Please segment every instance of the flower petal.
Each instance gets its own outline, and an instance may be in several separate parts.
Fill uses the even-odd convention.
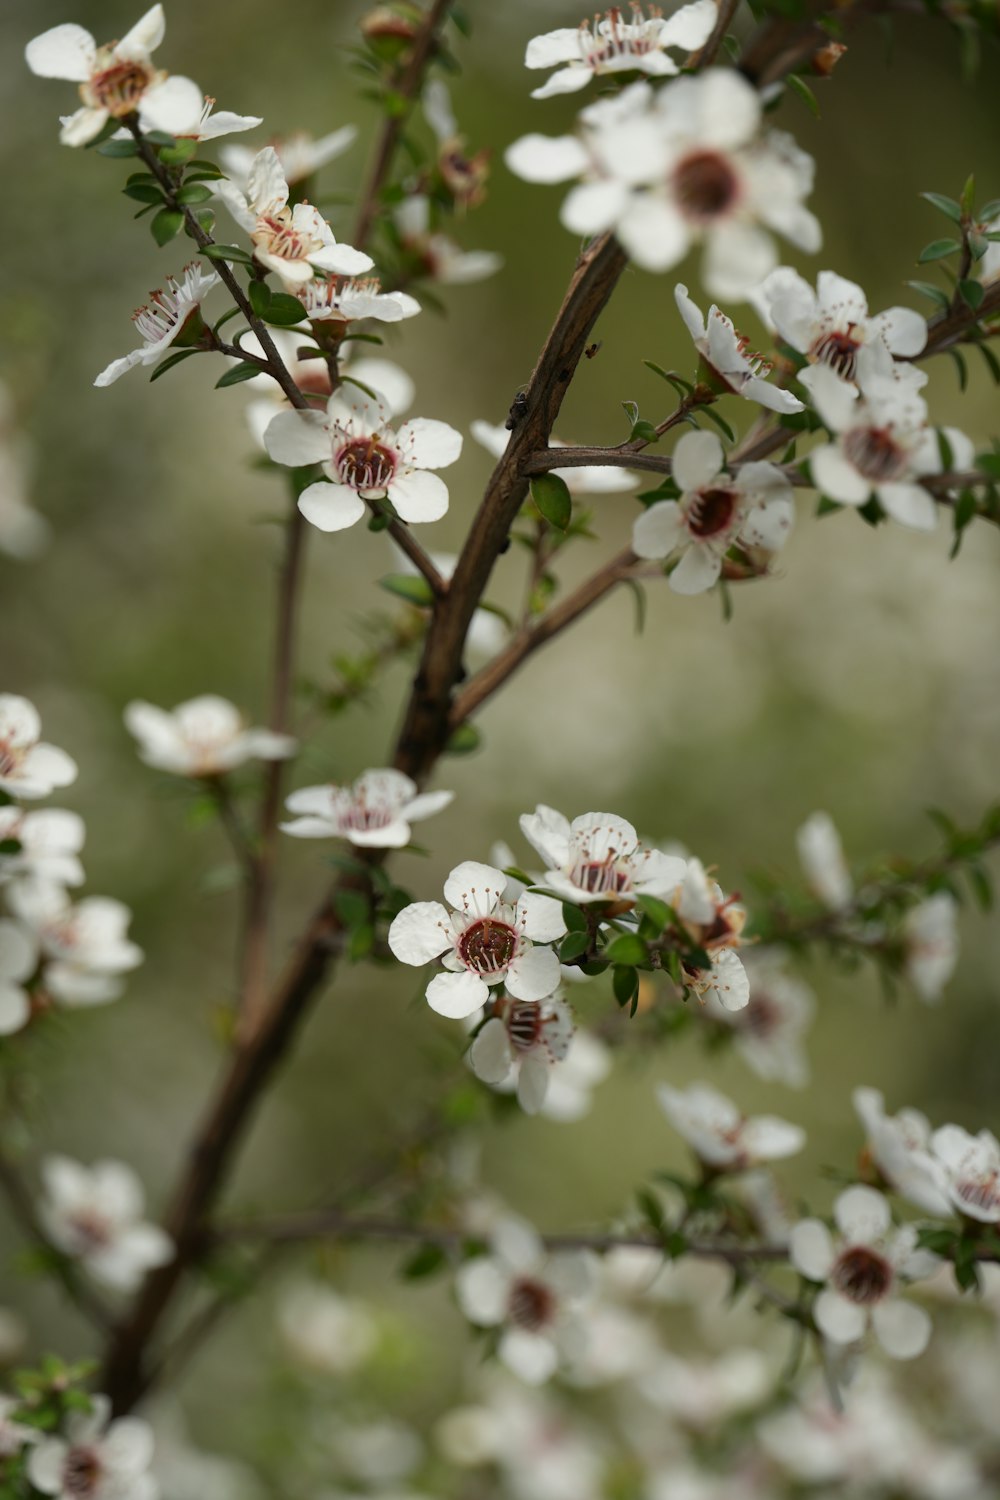
[[[94,69],[97,49],[93,36],[79,25],[68,23],[50,29],[29,41],[25,49],[25,59],[30,70],[37,76],[77,82],[87,82]]]
[[[804,1219],[792,1228],[789,1243],[789,1251],[792,1264],[804,1277],[817,1282],[825,1281],[834,1263],[835,1255],[832,1237],[827,1226],[819,1219]]]
[[[428,523],[439,519],[447,513],[449,502],[449,492],[446,483],[436,474],[424,469],[411,469],[400,474],[391,481],[387,490],[388,497],[402,519],[410,524]]]
[[[449,914],[440,902],[419,902],[409,905],[397,914],[389,928],[387,940],[390,948],[396,958],[409,965],[420,966],[438,957],[451,946],[451,927]]]
[[[664,559],[676,548],[684,533],[682,511],[677,501],[658,501],[644,511],[633,523],[632,548],[638,557],[650,559]]]
[[[521,952],[510,965],[505,982],[508,993],[520,1000],[531,1001],[541,1000],[554,992],[559,985],[561,974],[558,958],[549,947],[530,947]]]
[[[509,170],[524,180],[535,183],[550,184],[566,181],[578,175],[589,166],[589,156],[582,144],[574,136],[550,137],[535,133],[520,138],[507,148],[503,158]]]
[[[444,422],[430,419],[416,418],[408,421],[399,429],[397,440],[400,447],[409,449],[409,462],[422,469],[436,469],[448,466],[457,461],[461,454],[463,443],[462,434]]]
[[[264,435],[265,448],[273,461],[291,467],[299,467],[330,460],[331,444],[326,417],[322,412],[291,410],[278,413],[271,422]]]
[[[703,431],[685,433],[676,445],[673,457],[673,477],[683,493],[695,491],[711,483],[723,468],[724,456],[721,442],[715,432]]]
[[[439,1014],[452,1019],[463,1019],[473,1014],[485,1004],[490,996],[488,986],[480,979],[466,971],[458,973],[447,973],[436,976],[426,988],[426,998],[431,1008]]]
[[[813,1315],[820,1331],[829,1341],[839,1344],[853,1343],[863,1338],[867,1325],[866,1313],[863,1308],[849,1301],[831,1289],[825,1288],[818,1296],[813,1308]]]
[[[721,572],[721,560],[717,554],[705,547],[696,545],[689,548],[669,577],[669,586],[675,592],[685,595],[693,595],[711,588],[717,581]]]
[[[320,481],[307,487],[299,496],[298,508],[308,521],[322,531],[331,532],[348,528],[362,518],[365,513],[365,504],[351,487]]]
[[[905,1360],[914,1358],[923,1353],[930,1339],[932,1328],[931,1318],[922,1307],[899,1298],[890,1298],[873,1309],[872,1318],[875,1333],[884,1351],[892,1358]]]

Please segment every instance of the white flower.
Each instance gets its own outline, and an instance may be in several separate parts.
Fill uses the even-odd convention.
[[[297,294],[303,303],[306,318],[314,322],[336,322],[346,325],[350,322],[368,318],[385,322],[397,322],[413,317],[421,311],[419,301],[401,290],[383,293],[377,277],[364,278],[336,276],[315,277],[297,289]]]
[[[34,878],[60,885],[74,886],[83,883],[84,871],[78,855],[85,841],[85,824],[76,812],[54,809],[44,809],[28,812],[14,806],[0,807],[0,843],[11,839],[21,845],[17,853],[0,853],[0,884],[12,879]]]
[[[290,1288],[280,1301],[277,1317],[282,1334],[297,1357],[305,1363],[329,1373],[341,1376],[352,1373],[363,1365],[375,1350],[378,1340],[377,1325],[365,1304],[358,1300],[343,1297],[321,1282],[303,1281]]]
[[[9,903],[14,913],[36,937],[43,956],[48,960],[44,974],[44,986],[54,999],[68,1006],[105,1003],[121,993],[120,976],[138,966],[143,960],[142,950],[125,936],[132,914],[123,903],[108,897],[88,897],[73,905],[65,891],[45,882],[18,882],[10,888]]]
[[[372,268],[373,262],[368,255],[346,244],[337,242],[329,225],[315,208],[303,201],[289,207],[289,188],[274,148],[268,146],[256,156],[248,174],[246,195],[229,180],[219,182],[217,191],[237,222],[251,236],[256,260],[293,287],[310,279],[316,269],[350,277],[363,274]]]
[[[763,1403],[772,1389],[774,1377],[768,1360],[761,1350],[736,1347],[711,1360],[689,1360],[665,1351],[660,1353],[654,1366],[639,1379],[638,1388],[643,1397],[694,1432],[710,1432],[726,1421]]]
[[[797,1088],[805,1087],[809,1079],[809,1068],[803,1042],[815,1009],[814,995],[808,986],[785,971],[780,957],[767,954],[757,955],[751,952],[745,960],[749,985],[749,1004],[737,1011],[728,1011],[721,1006],[713,1007],[714,1013],[732,1029],[736,1046],[746,1062],[759,1077]]]
[[[767,318],[783,340],[804,355],[810,364],[824,364],[844,379],[853,382],[863,378],[865,370],[884,373],[894,357],[909,358],[918,355],[926,344],[927,330],[926,320],[912,309],[897,306],[871,317],[863,288],[830,271],[820,271],[815,291],[798,272],[782,265],[765,279],[758,292]]]
[[[43,1435],[38,1428],[28,1426],[13,1419],[13,1415],[24,1404],[15,1398],[0,1394],[0,1462],[13,1457],[20,1453],[25,1447],[40,1441]]]
[[[904,948],[904,972],[920,997],[927,1002],[934,1002],[940,999],[944,987],[954,971],[959,951],[956,902],[948,892],[939,892],[914,906],[906,915],[902,924]]]
[[[564,1123],[574,1123],[590,1112],[593,1089],[608,1077],[612,1065],[610,1052],[606,1045],[588,1031],[578,1031],[573,1035],[566,1058],[550,1073],[547,1091],[539,1112],[545,1117]]]
[[[305,487],[297,504],[306,519],[323,531],[341,530],[357,522],[365,514],[365,500],[386,498],[406,523],[431,522],[447,513],[449,492],[443,480],[430,470],[449,466],[460,457],[462,435],[443,422],[420,418],[411,419],[394,432],[386,405],[356,389],[332,395],[325,411],[286,411],[275,417],[265,433],[266,450],[274,461],[294,468],[319,462],[328,478]]]
[[[769,462],[745,462],[734,476],[727,472],[721,442],[713,432],[687,432],[678,442],[673,454],[673,476],[681,491],[679,500],[657,501],[639,516],[633,526],[633,551],[642,558],[661,559],[680,551],[682,556],[668,577],[671,590],[683,594],[696,594],[711,588],[721,575],[723,558],[733,544],[776,551],[784,545],[795,517],[791,487],[784,475]]]
[[[537,99],[581,90],[592,78],[611,73],[638,70],[652,76],[676,75],[679,67],[665,52],[671,46],[690,53],[707,42],[717,20],[716,0],[695,0],[676,11],[668,20],[656,9],[647,20],[639,4],[631,3],[632,22],[623,20],[621,7],[613,7],[592,25],[586,20],[577,28],[562,28],[533,38],[526,47],[525,67],[534,69],[564,65],[530,96]]]
[[[991,1132],[984,1130],[974,1137],[957,1125],[948,1124],[935,1131],[930,1139],[932,1159],[944,1170],[946,1191],[954,1208],[965,1217],[986,1223],[1000,1223],[1000,1144]]]
[[[671,1123],[705,1166],[718,1171],[739,1171],[796,1154],[805,1146],[806,1136],[801,1127],[773,1116],[745,1117],[733,1102],[707,1084],[696,1083],[683,1090],[662,1083],[657,1089],[658,1102]]]
[[[328,784],[300,789],[289,796],[286,805],[290,811],[301,815],[293,821],[280,824],[282,831],[299,838],[345,838],[359,847],[405,847],[411,840],[411,823],[432,816],[453,801],[454,793],[447,791],[419,794],[415,783],[402,773],[392,769],[368,770],[350,786]]]
[[[98,136],[110,119],[128,117],[137,112],[142,130],[164,130],[170,133],[178,114],[200,114],[203,93],[191,79],[168,76],[153,66],[151,54],[164,38],[165,22],[162,4],[156,4],[117,42],[99,48],[90,33],[77,24],[58,25],[30,41],[24,51],[29,68],[38,76],[78,82],[83,106],[64,122],[60,138],[65,145],[84,146]]]
[[[10,1035],[20,1030],[30,1018],[32,1002],[22,983],[31,977],[37,965],[38,951],[37,944],[26,930],[11,920],[0,919],[0,1036]]]
[[[444,895],[453,912],[437,902],[412,903],[396,916],[388,932],[389,947],[400,961],[417,967],[439,958],[449,972],[432,978],[425,991],[428,1002],[437,1013],[459,1019],[470,1015],[488,1002],[491,988],[501,983],[515,1000],[540,1001],[552,994],[560,981],[558,956],[546,945],[558,940],[566,931],[559,904],[543,896],[526,893],[509,902],[506,898],[507,879],[500,870],[471,860],[454,868],[445,884]]]
[[[826,497],[845,505],[862,506],[874,495],[889,516],[914,530],[933,530],[937,523],[937,508],[931,495],[920,483],[921,477],[943,471],[937,431],[928,426],[926,404],[916,393],[913,380],[893,379],[868,380],[863,397],[826,365],[815,365],[810,372],[809,389],[818,415],[834,436],[834,441],[813,450],[808,457],[813,483]],[[942,430],[952,451],[954,465],[959,471],[974,462],[974,448],[968,437],[952,427]]]
[[[930,1337],[931,1323],[926,1311],[898,1296],[902,1281],[929,1274],[937,1263],[936,1258],[916,1249],[917,1229],[910,1224],[893,1231],[889,1206],[882,1193],[861,1184],[839,1194],[833,1212],[839,1234],[835,1240],[825,1223],[817,1219],[802,1220],[792,1231],[790,1246],[792,1264],[805,1278],[825,1284],[813,1306],[813,1316],[822,1335],[833,1344],[854,1344],[872,1327],[882,1349],[893,1359],[911,1359],[922,1353]]]
[[[574,1032],[573,1014],[561,995],[551,995],[546,1000],[530,1002],[502,999],[494,1003],[492,1015],[479,1030],[470,1047],[469,1061],[473,1071],[482,1081],[494,1086],[506,1085],[514,1077],[519,1104],[527,1114],[537,1114],[546,1100],[552,1068],[567,1057]]]
[[[746,910],[732,897],[727,897],[717,882],[709,879],[700,860],[692,858],[679,861],[683,868],[677,884],[667,898],[693,942],[708,953],[711,965],[707,970],[684,963],[684,979],[703,1000],[714,1002],[727,1011],[736,1012],[747,1006],[750,994],[749,980],[742,962],[733,950],[741,945],[741,936],[746,920]]]
[[[627,469],[609,465],[585,465],[549,470],[563,480],[573,496],[606,493],[620,493],[634,489],[640,476]],[[476,419],[470,425],[470,432],[474,439],[496,458],[500,457],[506,449],[513,433],[505,427]],[[549,446],[556,448],[569,446],[555,439],[550,439]]]
[[[159,108],[160,129],[169,131],[175,137],[192,139],[200,142],[217,139],[225,135],[253,129],[263,123],[262,117],[244,116],[228,111],[215,109],[216,100],[206,95],[197,110],[193,109],[189,90],[182,94],[178,91],[170,102],[169,115],[164,107]],[[160,97],[161,106],[166,104],[166,88]]]
[[[932,1130],[927,1118],[916,1109],[902,1109],[894,1116],[886,1116],[883,1093],[873,1088],[859,1087],[854,1091],[853,1100],[856,1111],[864,1127],[871,1159],[889,1189],[924,1211],[936,1216],[949,1216],[952,1211],[946,1172],[942,1164],[930,1155]]]
[[[840,911],[852,904],[853,884],[836,826],[828,814],[820,811],[811,815],[797,832],[798,855],[809,885],[814,894],[832,911]]]
[[[156,1225],[143,1221],[144,1193],[138,1177],[129,1167],[118,1161],[99,1161],[89,1168],[64,1156],[57,1155],[46,1158],[41,1167],[46,1196],[41,1205],[41,1215],[49,1238],[63,1253],[79,1260],[95,1279],[110,1287],[126,1292],[134,1290],[148,1270],[165,1264],[173,1258],[174,1246],[168,1235]]]
[[[26,698],[10,694],[0,694],[0,791],[12,797],[32,800],[47,796],[55,789],[67,786],[75,782],[78,772],[76,764],[66,752],[40,740],[41,726],[38,712]]]
[[[394,221],[404,247],[418,262],[422,274],[442,284],[469,284],[486,278],[496,273],[503,265],[502,257],[491,251],[465,251],[447,235],[430,230],[430,202],[424,195],[412,195],[394,210]]]
[[[768,383],[766,376],[770,371],[770,364],[759,355],[748,355],[748,338],[737,334],[733,321],[712,304],[707,321],[699,308],[688,295],[686,286],[679,284],[675,288],[675,298],[678,308],[700,356],[717,382],[731,393],[756,402],[766,408],[781,412],[797,412],[804,409],[803,403],[788,391]]]
[[[527,839],[549,866],[538,882],[565,900],[575,903],[606,902],[631,908],[638,894],[666,897],[683,876],[686,861],[640,845],[634,826],[612,813],[586,813],[570,821],[553,809],[539,803],[534,813],[520,816],[520,828]]]
[[[594,1281],[589,1257],[582,1253],[565,1252],[549,1255],[532,1225],[509,1217],[498,1224],[492,1236],[492,1254],[466,1261],[456,1274],[456,1294],[464,1316],[479,1326],[504,1328],[497,1350],[498,1357],[514,1374],[529,1384],[542,1384],[554,1374],[562,1358],[572,1358],[582,1349],[582,1328],[573,1318],[573,1307],[589,1294]]]
[[[242,717],[233,704],[215,695],[203,695],[187,701],[169,712],[137,699],[127,706],[124,715],[126,727],[138,742],[140,756],[149,766],[177,775],[193,777],[220,776],[253,758],[269,760],[286,758],[295,752],[297,742],[287,735],[260,728],[247,728]]]
[[[507,149],[507,167],[530,182],[551,183],[583,178],[564,201],[560,219],[568,230],[584,236],[611,230],[636,264],[654,272],[678,265],[695,243],[705,242],[704,284],[713,297],[744,297],[774,268],[777,258],[770,230],[779,232],[803,250],[815,251],[820,245],[820,226],[802,202],[812,188],[813,162],[784,132],[760,132],[762,105],[752,85],[732,69],[713,68],[700,75],[677,79],[656,93],[645,83],[635,83],[618,96],[589,105],[580,116],[581,136],[526,136]]]
[[[143,342],[140,348],[108,365],[95,379],[94,386],[107,387],[136,365],[156,365],[176,342],[183,345],[195,342],[202,329],[201,304],[207,294],[221,280],[215,272],[204,273],[196,262],[185,267],[180,281],[172,277],[167,278],[166,287],[152,293],[148,304],[138,309],[131,317],[136,329]]]
[[[288,185],[293,186],[310,177],[324,165],[342,154],[350,147],[357,135],[357,127],[347,126],[314,140],[307,132],[298,132],[271,142]],[[251,170],[258,154],[253,148],[242,145],[229,145],[220,149],[220,159],[230,180],[243,190],[247,188]]]
[[[157,1500],[159,1489],[149,1470],[153,1455],[153,1434],[147,1422],[129,1416],[110,1422],[111,1404],[107,1396],[92,1397],[90,1413],[70,1412],[65,1421],[65,1437],[46,1437],[31,1451],[27,1474],[33,1486],[44,1494],[62,1500]]]

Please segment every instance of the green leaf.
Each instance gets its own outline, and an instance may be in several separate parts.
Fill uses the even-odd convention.
[[[646,944],[634,933],[621,933],[611,940],[603,951],[603,956],[614,964],[637,965],[648,963],[648,953]]]
[[[630,435],[630,441],[642,441],[648,443],[655,441],[658,435],[654,424],[641,418],[633,425]]]
[[[445,1268],[448,1262],[447,1255],[440,1245],[428,1243],[421,1246],[405,1261],[401,1269],[401,1276],[407,1280],[415,1280],[427,1278]]]
[[[619,1006],[623,1007],[630,1004],[638,995],[639,978],[635,969],[624,966],[618,966],[613,969],[612,982],[614,996]]]
[[[985,341],[977,341],[975,345],[988,367],[994,383],[1000,384],[1000,363],[993,351]]]
[[[422,607],[430,607],[434,601],[434,593],[426,579],[420,574],[392,574],[379,579],[379,586],[388,592],[407,601],[408,603]]]
[[[126,185],[122,192],[136,201],[147,204],[158,204],[163,202],[163,193],[159,186],[151,183],[138,181]]]
[[[182,165],[190,161],[194,156],[199,144],[193,137],[178,138],[171,146],[163,146],[160,150],[159,155],[161,162],[169,166]]]
[[[967,218],[971,218],[974,212],[975,182],[974,174],[970,174],[963,188],[961,199],[961,213]]]
[[[950,305],[948,296],[941,288],[933,284],[915,280],[910,280],[904,284],[931,300],[943,311],[947,311]]]
[[[202,351],[195,349],[185,349],[176,352],[160,362],[149,377],[151,383],[159,378],[176,365],[187,358]]]
[[[565,531],[569,525],[572,517],[572,498],[566,482],[554,472],[533,476],[530,481],[531,497],[543,519],[559,531]]]
[[[966,363],[964,357],[958,349],[950,348],[946,351],[950,356],[955,364],[958,377],[960,390],[964,392],[966,390],[968,382],[968,372]]]
[[[124,158],[137,156],[139,152],[138,144],[132,139],[115,140],[110,139],[96,147],[98,154],[111,158]]]
[[[732,428],[711,405],[705,405],[698,408],[699,413],[712,422],[727,438],[731,442],[735,442],[735,434]]]
[[[959,241],[953,239],[943,238],[929,243],[923,248],[918,257],[918,263],[923,264],[943,259],[960,251],[962,247]]]
[[[641,635],[644,631],[646,619],[646,606],[647,602],[645,590],[639,581],[634,579],[627,579],[626,583],[633,597],[635,608],[635,635]]]
[[[271,300],[271,291],[266,282],[254,279],[250,283],[248,289],[248,299],[254,313],[261,318],[266,316]]]
[[[955,200],[947,196],[931,192],[922,192],[918,195],[956,223],[960,223],[962,218],[962,210],[960,204]]]
[[[966,873],[977,901],[983,911],[988,911],[992,909],[994,899],[992,882],[989,874],[982,866],[973,864],[969,866]]]
[[[481,747],[482,737],[479,731],[473,725],[466,723],[455,730],[449,739],[445,747],[445,754],[462,755],[473,753]]]
[[[157,244],[162,247],[169,243],[180,231],[184,224],[184,215],[180,211],[164,208],[155,214],[150,223],[151,232]]]
[[[586,913],[580,907],[568,902],[562,902],[562,912],[567,931],[572,932],[589,932],[590,928]]]
[[[253,378],[261,373],[260,366],[249,361],[244,360],[231,367],[216,383],[216,389],[223,388],[241,383]]]
[[[641,894],[637,898],[637,903],[640,908],[653,922],[661,933],[670,919],[671,914],[669,906],[657,897]]]
[[[370,905],[368,899],[362,892],[346,889],[335,892],[333,903],[336,914],[348,929],[352,929],[368,922],[370,915]]]
[[[252,264],[252,257],[244,250],[238,246],[226,244],[213,244],[201,248],[199,253],[209,259],[217,261],[225,261],[248,265]]]
[[[820,107],[815,95],[809,86],[800,76],[793,74],[788,74],[787,81],[789,87],[800,97],[807,107],[816,118],[820,118]]]
[[[280,327],[293,326],[303,321],[305,316],[305,308],[298,298],[285,293],[272,293],[267,311],[263,316],[268,323]]]
[[[588,951],[591,941],[590,932],[582,931],[575,931],[569,933],[563,940],[559,950],[560,962],[568,963],[580,957]]]
[[[969,278],[958,281],[958,290],[962,298],[972,311],[976,312],[982,303],[985,293],[983,285],[977,280]]]

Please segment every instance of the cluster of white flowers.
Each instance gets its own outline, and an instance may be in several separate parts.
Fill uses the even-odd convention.
[[[27,1476],[37,1493],[63,1500],[158,1500],[159,1488],[150,1470],[154,1447],[152,1430],[146,1421],[131,1416],[111,1420],[111,1403],[105,1395],[92,1396],[88,1412],[72,1411],[66,1419],[62,1437],[47,1436],[29,1428],[22,1429],[30,1435],[21,1442],[31,1444],[27,1464]]]

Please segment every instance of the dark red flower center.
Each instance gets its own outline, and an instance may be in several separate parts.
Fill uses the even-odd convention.
[[[705,540],[725,533],[731,526],[737,505],[737,495],[733,490],[722,487],[698,491],[687,508],[687,526],[693,536]]]
[[[62,1481],[64,1494],[83,1500],[95,1494],[101,1479],[102,1467],[97,1452],[92,1448],[77,1446],[69,1449],[63,1464]]]
[[[385,491],[395,472],[396,462],[394,454],[373,437],[353,440],[343,447],[337,455],[336,466],[341,482],[363,492]]]
[[[506,1018],[506,1026],[511,1043],[517,1051],[528,1052],[538,1045],[543,1036],[544,1022],[542,1007],[536,1002],[515,1002],[510,1006]]]
[[[859,428],[847,433],[843,444],[845,454],[860,474],[874,483],[889,482],[906,472],[907,465],[906,456],[894,438],[890,430],[885,428]]]
[[[137,60],[122,60],[93,75],[82,90],[86,100],[91,106],[106,109],[112,116],[119,117],[132,113],[153,78],[153,71]]]
[[[831,1284],[847,1299],[859,1305],[869,1305],[881,1301],[890,1290],[893,1280],[893,1271],[888,1261],[870,1248],[863,1246],[851,1246],[842,1253],[835,1264],[831,1277]]]
[[[509,923],[486,917],[473,922],[461,936],[458,946],[459,956],[468,967],[481,974],[492,974],[506,970],[516,953],[518,944],[518,933]]]
[[[548,1286],[529,1277],[514,1282],[509,1295],[508,1313],[510,1321],[519,1327],[531,1332],[538,1332],[553,1320],[556,1308],[555,1297]]]
[[[674,170],[672,180],[673,193],[682,211],[687,217],[702,222],[718,218],[731,210],[739,195],[739,181],[727,159],[713,151],[696,151],[685,157]]]
[[[854,380],[856,374],[857,358],[862,343],[852,335],[855,326],[852,322],[845,331],[833,331],[821,337],[811,348],[810,355],[813,360],[827,365],[843,378],[847,380]]]

